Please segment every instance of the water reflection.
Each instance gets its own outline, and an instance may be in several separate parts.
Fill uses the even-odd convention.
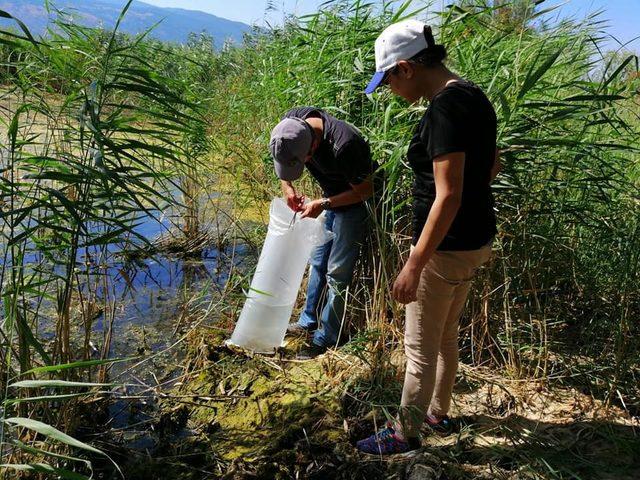
[[[245,245],[228,245],[220,249],[212,247],[205,248],[197,258],[157,253],[132,255],[138,249],[149,248],[142,240],[132,237],[129,242],[79,247],[76,264],[77,289],[81,298],[75,304],[71,323],[76,333],[72,334],[76,359],[80,359],[89,344],[93,357],[122,358],[143,355],[151,359],[133,369],[130,362],[112,364],[106,379],[124,384],[97,423],[120,430],[124,441],[134,448],[151,448],[155,441],[145,425],[152,418],[154,399],[149,388],[173,379],[181,368],[181,352],[179,348],[168,350],[187,329],[195,311],[195,316],[217,297],[235,269],[244,272],[248,249]],[[150,215],[143,215],[131,220],[135,225],[135,233],[152,243],[160,237],[174,231],[179,219],[153,210]],[[50,255],[43,255],[41,245],[30,243],[24,246],[23,270],[40,271],[45,275],[64,275],[67,267]],[[56,321],[55,286],[51,283],[51,297],[39,296],[33,299],[39,306],[34,315],[37,319],[37,336],[46,341],[54,338]],[[106,234],[105,224],[87,224],[88,231],[95,236]],[[11,250],[0,240],[0,253],[6,253],[5,260],[10,266]],[[52,245],[56,239],[47,239]]]

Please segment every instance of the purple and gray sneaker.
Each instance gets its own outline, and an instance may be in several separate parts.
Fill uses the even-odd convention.
[[[424,425],[426,430],[431,431],[441,436],[447,436],[453,434],[457,432],[457,427],[450,417],[446,416],[439,418],[433,415],[429,414],[425,417]]]
[[[404,453],[414,450],[419,449],[421,445],[418,437],[410,438],[406,440],[400,437],[392,427],[388,426],[369,437],[357,442],[356,446],[359,451],[364,453],[378,455],[386,455]]]

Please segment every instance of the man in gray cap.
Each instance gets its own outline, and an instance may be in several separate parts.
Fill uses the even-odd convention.
[[[301,212],[301,217],[317,217],[322,211],[326,211],[326,228],[336,235],[332,241],[313,250],[310,261],[311,268],[304,311],[298,321],[289,326],[288,333],[297,334],[314,332],[310,347],[301,353],[301,357],[313,357],[338,343],[346,305],[346,290],[350,283],[368,223],[368,212],[364,203],[373,193],[372,175],[377,167],[371,156],[369,145],[355,127],[330,115],[324,111],[313,107],[299,107],[288,111],[280,123],[272,130],[270,145],[276,173],[281,180],[282,188],[289,207],[294,211]],[[296,190],[292,183],[302,175],[305,167],[319,184],[323,192],[323,198],[311,200],[305,204],[305,197]]]

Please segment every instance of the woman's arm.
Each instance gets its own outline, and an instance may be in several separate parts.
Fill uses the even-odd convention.
[[[417,287],[422,270],[446,235],[456,215],[461,204],[464,174],[465,156],[464,152],[455,152],[436,157],[433,161],[434,176],[436,191],[436,197],[417,243],[394,284],[393,291],[393,298],[400,302],[405,304],[416,300]]]

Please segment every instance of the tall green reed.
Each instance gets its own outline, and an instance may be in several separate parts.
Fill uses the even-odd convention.
[[[38,454],[51,457],[65,452],[60,446],[100,452],[56,430],[73,426],[75,401],[105,386],[105,367],[113,361],[109,359],[111,327],[116,306],[106,269],[120,251],[135,249],[149,240],[137,234],[136,226],[147,216],[170,207],[185,208],[174,192],[190,195],[181,179],[188,177],[201,160],[200,155],[207,146],[204,136],[204,119],[197,104],[188,99],[189,85],[183,77],[169,77],[158,73],[149,59],[156,55],[172,56],[141,36],[132,38],[118,34],[118,27],[131,3],[127,3],[113,31],[108,32],[82,27],[61,16],[45,39],[35,39],[18,19],[16,29],[0,32],[0,40],[8,53],[9,74],[4,77],[3,98],[7,106],[6,133],[2,141],[0,239],[2,299],[3,303],[0,350],[3,360],[1,386],[4,393],[2,410],[3,432],[0,455],[17,458],[37,447]],[[99,360],[92,359],[90,344],[95,319],[102,312],[105,323]],[[58,467],[77,460],[64,457],[50,471],[65,476]],[[98,383],[73,380],[92,379],[91,368],[100,367]],[[43,442],[25,434],[30,430],[58,443]],[[12,464],[11,468],[25,470],[24,465]],[[43,469],[32,464],[28,469],[38,471]],[[33,438],[26,446],[20,438]],[[12,18],[8,12],[0,12],[3,17]]]
[[[448,46],[450,68],[480,85],[491,99],[499,116],[499,143],[506,168],[495,184],[500,233],[496,241],[496,256],[479,283],[463,328],[463,342],[470,361],[505,365],[513,375],[546,378],[572,367],[570,357],[558,362],[559,355],[578,349],[603,365],[619,365],[638,359],[638,346],[630,332],[629,319],[638,314],[637,227],[637,151],[634,142],[640,123],[632,112],[636,90],[621,72],[638,61],[632,55],[618,62],[603,60],[603,25],[597,13],[583,20],[547,20],[545,6],[517,15],[504,15],[490,4],[465,2],[465,6],[453,5],[437,15],[437,36]],[[408,246],[410,188],[411,176],[403,157],[413,127],[425,106],[407,106],[385,92],[367,98],[361,91],[373,69],[373,41],[385,26],[406,16],[425,15],[411,11],[410,1],[395,10],[390,2],[374,6],[360,2],[327,2],[322,12],[287,22],[283,27],[251,37],[245,46],[222,53],[223,67],[216,80],[228,94],[212,99],[216,135],[229,140],[227,168],[239,178],[271,182],[271,189],[253,187],[245,193],[259,199],[279,193],[266,148],[268,132],[286,109],[303,104],[319,106],[361,128],[371,144],[387,183],[375,207],[378,213],[374,239],[359,276],[365,285],[354,302],[364,304],[364,319],[352,319],[358,328],[378,329],[389,315],[401,322],[403,312],[389,299],[390,286]],[[303,190],[314,192],[313,184],[303,182]],[[614,390],[616,381],[606,386]]]

